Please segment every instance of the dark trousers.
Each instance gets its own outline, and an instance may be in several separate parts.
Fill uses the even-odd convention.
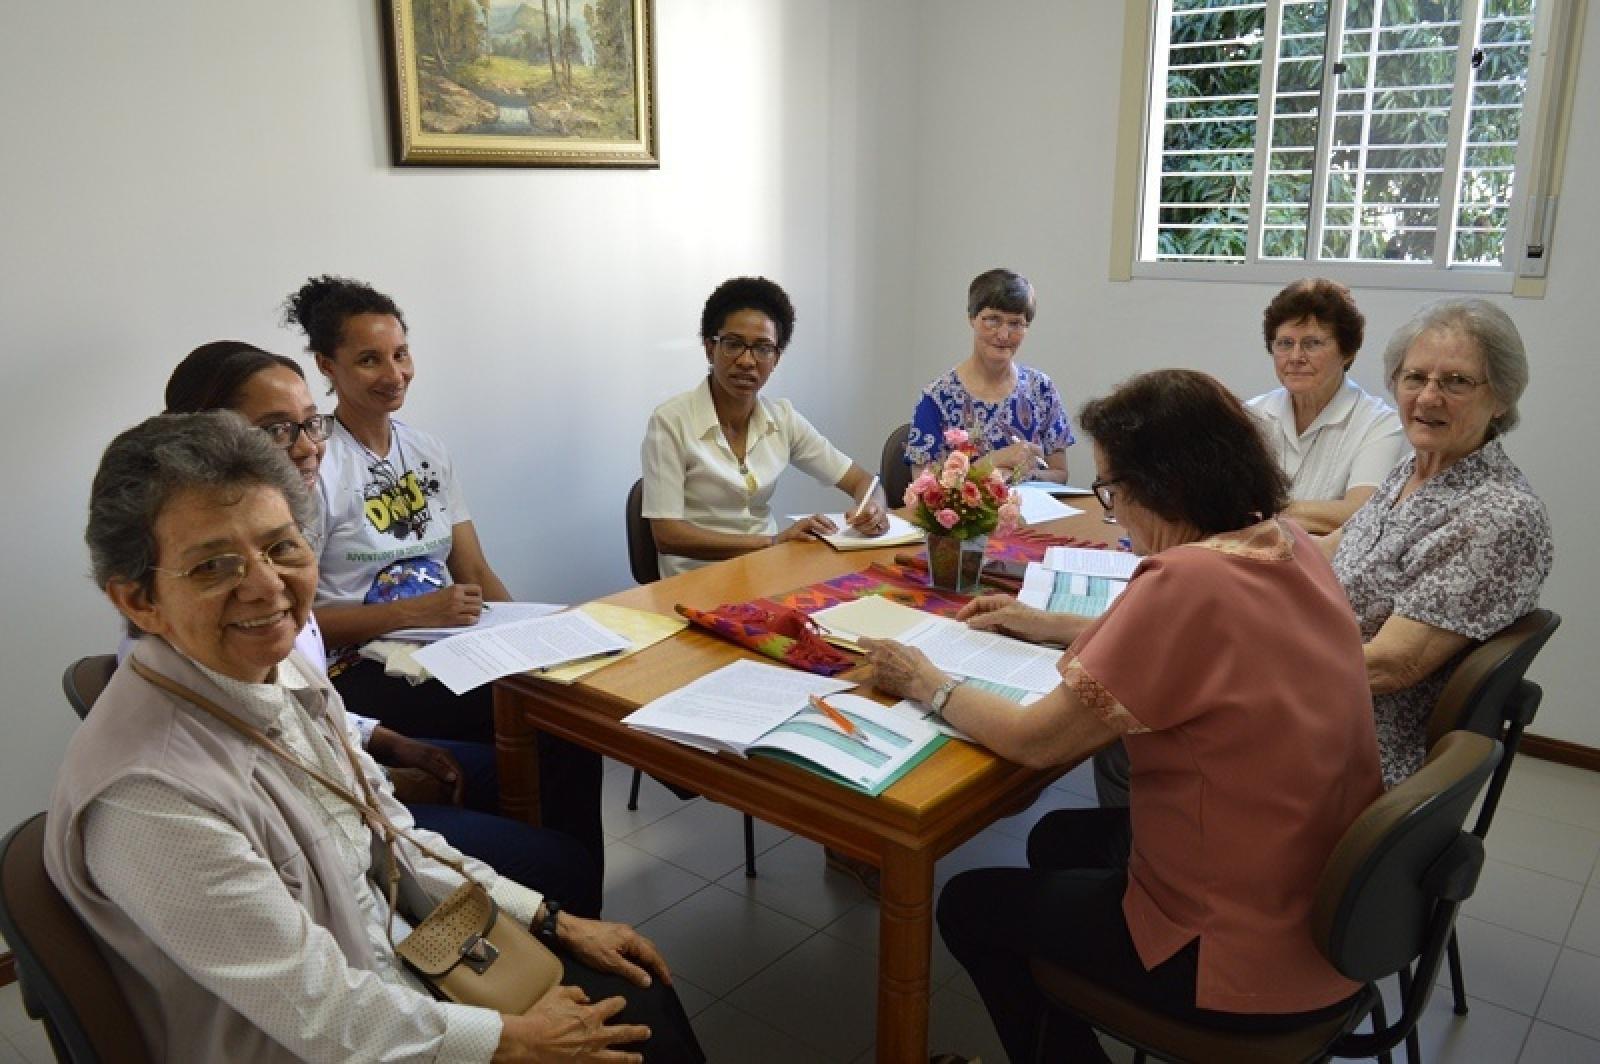
[[[568,836],[519,821],[455,806],[415,805],[407,806],[419,828],[439,833],[454,848],[491,866],[496,872],[561,903],[565,909],[583,917],[597,918],[601,911],[601,873],[586,849]]]
[[[1153,969],[1146,970],[1135,949],[1122,910],[1130,835],[1127,809],[1062,810],[1043,818],[1028,837],[1028,868],[991,868],[964,872],[951,880],[940,896],[937,915],[941,936],[976,984],[1012,1062],[1034,1061],[1041,1020],[1050,1016],[1041,1058],[1047,1061],[1108,1061],[1088,1023],[1051,1009],[1028,970],[1029,957],[1040,956],[1083,974],[1131,999],[1187,1021],[1235,1031],[1293,1030],[1311,1019],[1343,1011],[1341,1005],[1310,1014],[1251,1015],[1216,1012],[1194,1006],[1198,939]]]
[[[651,1030],[651,1037],[644,1042],[612,1047],[622,1051],[642,1053],[647,1064],[702,1064],[706,1059],[675,990],[655,978],[649,988],[641,988],[620,976],[595,970],[567,956],[563,956],[563,984],[574,985],[583,989],[593,1003],[619,994],[628,1000],[625,1006],[609,1023],[637,1023],[647,1025]]]
[[[492,685],[484,685],[457,697],[435,679],[416,686],[403,679],[387,677],[378,663],[362,660],[340,672],[332,682],[351,711],[374,718],[396,731],[416,739],[462,741],[487,746],[492,765],[493,715]],[[539,742],[541,824],[571,837],[582,845],[603,877],[604,843],[600,806],[600,793],[603,768],[599,754],[541,732]],[[468,791],[478,790],[480,804],[485,783],[474,778],[465,761],[462,768],[468,771]]]

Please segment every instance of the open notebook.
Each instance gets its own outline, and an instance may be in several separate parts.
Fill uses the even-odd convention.
[[[789,762],[869,795],[877,795],[944,743],[942,732],[916,714],[898,711],[862,697],[840,693],[853,684],[742,659],[641,707],[622,721],[628,726],[697,748],[743,756],[765,756]],[[826,696],[828,703],[854,725],[860,738],[851,737],[807,701],[811,695]]]
[[[884,534],[876,537],[863,535],[848,526],[847,515],[841,513],[825,514],[840,531],[819,538],[838,551],[850,551],[920,544],[925,538],[924,531],[895,514],[887,514],[889,528]],[[800,520],[798,515],[791,520]]]

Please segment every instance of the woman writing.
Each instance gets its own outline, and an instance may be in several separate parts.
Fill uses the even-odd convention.
[[[348,742],[342,701],[316,667],[294,650],[316,588],[316,556],[302,532],[315,515],[299,478],[272,440],[230,412],[155,417],[120,435],[107,449],[93,483],[87,536],[95,580],[140,637],[68,747],[47,821],[44,862],[54,883],[102,944],[153,1058],[165,1061],[528,1060],[703,1061],[655,946],[627,926],[572,917],[558,903],[456,853],[437,835],[415,830],[374,762]],[[488,890],[504,918],[535,925],[563,960],[563,980],[521,1015],[437,1002],[399,960],[392,945],[463,882],[454,864]],[[391,912],[387,889],[388,847],[374,844],[374,822],[409,832],[392,846],[401,871],[401,907]],[[339,794],[367,794],[362,810]]]
[[[1329,531],[1343,523],[1373,492],[1404,451],[1405,440],[1394,408],[1380,398],[1366,393],[1348,374],[1363,341],[1365,320],[1346,286],[1322,279],[1296,281],[1276,294],[1263,315],[1264,339],[1281,387],[1250,400],[1248,406],[1262,421],[1269,444],[1291,482],[1292,505],[1285,512],[1315,534]]]
[[[925,388],[912,418],[906,449],[906,461],[915,471],[943,458],[944,431],[949,428],[964,428],[996,467],[1013,478],[1067,482],[1066,448],[1075,441],[1057,390],[1048,375],[1015,361],[1036,314],[1034,287],[1025,277],[1001,268],[980,273],[969,285],[967,316],[972,335],[971,352],[966,360]]]
[[[1385,784],[1392,785],[1416,771],[1424,759],[1427,719],[1462,653],[1534,608],[1554,559],[1548,513],[1523,474],[1507,456],[1500,438],[1518,423],[1517,403],[1529,380],[1528,362],[1519,332],[1504,311],[1483,299],[1456,299],[1429,304],[1395,334],[1384,353],[1385,368],[1413,454],[1398,464],[1344,528],[1323,541],[1359,620],[1374,703]]]
[[[739,277],[722,283],[707,300],[701,315],[700,336],[709,370],[704,381],[653,411],[640,453],[643,472],[643,516],[650,520],[663,576],[674,575],[715,560],[734,557],[784,541],[807,539],[839,530],[826,515],[811,515],[780,530],[769,505],[779,476],[791,463],[824,484],[836,486],[852,499],[846,518],[849,526],[866,535],[881,535],[888,528],[884,495],[865,471],[823,437],[787,400],[766,400],[760,395],[793,337],[795,312],[785,291],[766,278]]]
[[[457,697],[435,679],[418,685],[386,675],[382,664],[358,656],[359,646],[403,627],[472,626],[487,603],[512,599],[485,557],[449,453],[438,439],[397,419],[416,373],[404,318],[394,300],[361,282],[326,276],[310,280],[286,301],[286,322],[300,326],[335,396],[334,424],[320,472],[319,580],[315,612],[330,651],[332,681],[347,702],[374,714],[386,725],[410,737],[491,742],[493,737],[492,686],[482,686]],[[543,824],[580,840],[603,867],[604,845],[599,810],[600,756],[547,734],[540,737],[540,793]]]
[[[1043,613],[1001,595],[978,598],[962,611],[972,626],[1069,646],[1060,663],[1061,685],[1027,709],[944,675],[920,652],[893,642],[872,643],[869,655],[879,690],[928,703],[955,726],[1003,757],[1035,767],[1072,764],[1121,736],[1133,773],[1132,808],[1052,812],[1030,834],[1028,868],[981,869],[956,876],[944,890],[937,907],[941,934],[976,982],[1011,1059],[1106,1060],[1088,1026],[1054,1016],[1050,1044],[1034,1058],[1037,1022],[1047,1007],[1029,972],[1028,957],[1042,956],[1100,979],[1118,992],[1192,1022],[1239,1030],[1268,1030],[1337,1008],[1357,990],[1316,951],[1310,928],[1312,902],[1325,859],[1350,823],[1381,793],[1371,708],[1360,657],[1360,636],[1329,565],[1305,530],[1276,516],[1287,502],[1284,480],[1246,409],[1215,380],[1198,372],[1169,370],[1140,375],[1084,409],[1079,422],[1095,440],[1096,493],[1145,557],[1118,601],[1098,620]]]
[[[452,787],[458,805],[407,803],[416,824],[445,837],[457,848],[481,860],[520,883],[536,883],[563,900],[571,913],[598,916],[602,902],[598,869],[579,843],[565,835],[499,816],[497,779],[493,748],[487,743],[441,740],[429,744],[403,736],[371,718],[346,713],[368,753],[386,767],[416,769]],[[286,452],[315,504],[318,473],[333,421],[318,412],[297,361],[236,341],[219,341],[196,348],[174,370],[165,388],[166,413],[194,413],[223,408],[241,415]],[[326,652],[314,616],[309,616],[294,646],[318,671],[327,672]]]

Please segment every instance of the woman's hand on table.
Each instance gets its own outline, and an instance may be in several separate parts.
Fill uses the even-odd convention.
[[[560,1061],[579,1061],[636,1064],[644,1059],[641,1053],[611,1048],[643,1042],[652,1034],[646,1025],[609,1022],[626,1006],[626,999],[616,995],[591,1004],[586,993],[576,986],[560,985],[553,988],[521,1016],[503,1016],[501,1038],[491,1059],[496,1064],[542,1064]]]
[[[867,655],[867,663],[873,668],[872,683],[874,689],[896,697],[908,699],[926,704],[949,677],[934,665],[921,650],[892,640],[863,639],[859,642]]]
[[[1001,594],[988,594],[972,599],[957,613],[957,619],[966,621],[973,629],[996,632],[1035,643],[1059,641],[1061,634],[1058,622],[1059,616],[1020,603],[1013,596]]]
[[[838,529],[836,524],[825,515],[814,514],[799,519],[777,535],[774,541],[779,543],[793,541],[813,540],[825,535],[836,533]]]
[[[476,624],[484,608],[484,598],[481,586],[469,583],[456,583],[437,591],[403,600],[413,611],[406,627],[437,627],[470,626]]]

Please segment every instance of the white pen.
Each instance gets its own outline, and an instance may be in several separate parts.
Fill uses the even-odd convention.
[[[851,517],[851,521],[860,517],[867,503],[879,486],[880,482],[880,475],[874,474],[868,488]]]

